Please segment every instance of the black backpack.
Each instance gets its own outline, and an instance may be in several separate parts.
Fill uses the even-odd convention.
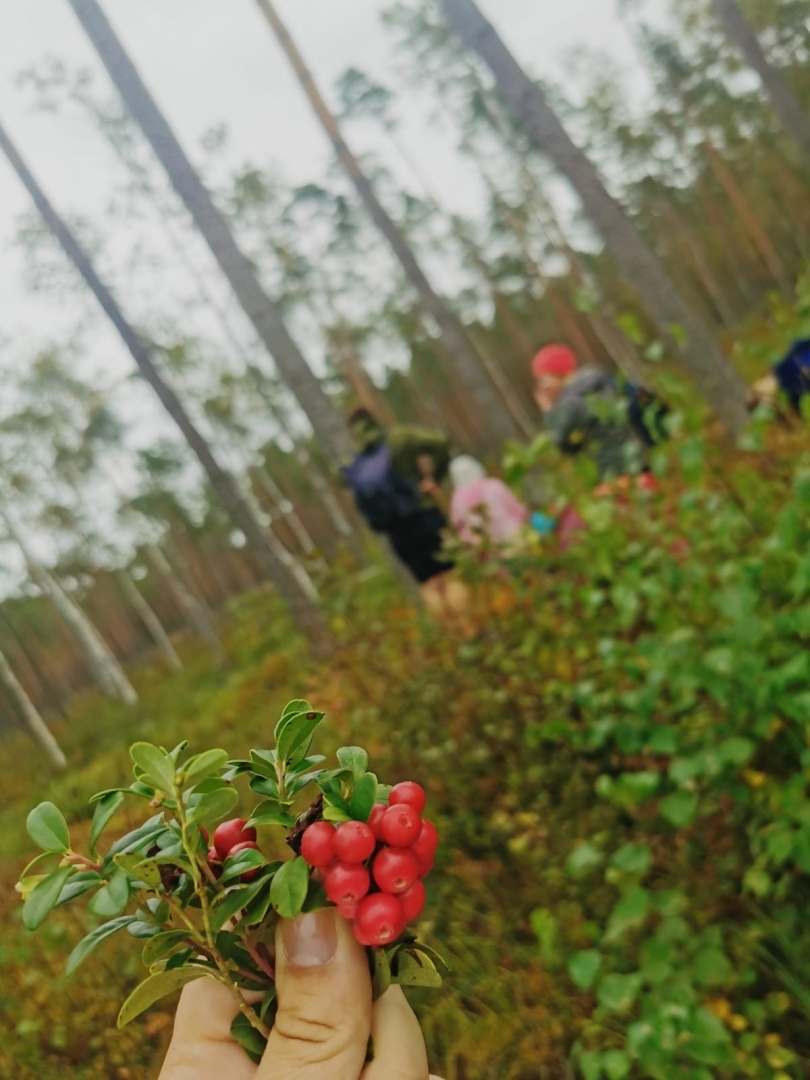
[[[389,532],[403,519],[417,514],[422,508],[418,493],[413,484],[396,472],[389,448],[383,442],[368,452],[358,455],[350,466],[346,467],[343,471],[353,491],[357,508],[372,529],[378,532]]]

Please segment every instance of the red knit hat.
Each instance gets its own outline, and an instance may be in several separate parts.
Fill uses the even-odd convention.
[[[566,346],[559,344],[550,344],[543,348],[535,357],[532,363],[532,372],[535,378],[539,378],[543,376],[550,376],[558,378],[565,378],[573,374],[579,365],[574,353]]]

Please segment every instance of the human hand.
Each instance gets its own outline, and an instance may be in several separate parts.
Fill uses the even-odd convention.
[[[365,950],[357,943],[347,922],[331,908],[280,923],[276,938],[276,981],[279,1009],[261,1065],[254,1065],[230,1035],[230,1026],[239,1009],[228,989],[206,977],[185,986],[178,1007],[173,1037],[159,1080],[429,1080],[425,1046],[419,1025],[400,988],[392,986],[384,996],[372,1004],[371,980]],[[369,1038],[373,1038],[374,1060],[365,1064]]]

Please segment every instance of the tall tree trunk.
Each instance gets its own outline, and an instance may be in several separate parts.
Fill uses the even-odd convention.
[[[716,279],[708,257],[700,243],[679,215],[669,199],[663,198],[660,203],[674,239],[693,266],[696,278],[713,302],[720,321],[727,328],[736,324],[737,317]]]
[[[247,314],[275,361],[281,375],[307,415],[320,442],[330,453],[341,459],[351,457],[352,447],[345,423],[325,393],[284,324],[281,309],[264,291],[249,260],[239,248],[224,218],[215,205],[96,0],[69,0],[76,15],[108,71],[121,96],[155,152]]]
[[[687,338],[680,350],[682,362],[727,428],[734,435],[741,433],[748,419],[745,384],[718,347],[707,324],[684,303],[663,264],[644,241],[618,202],[608,193],[592,162],[573,142],[549,105],[542,89],[527,76],[473,0],[439,0],[449,22],[467,46],[475,50],[490,67],[501,91],[537,149],[550,157],[578,194],[585,211],[602,236],[608,251],[654,317],[662,333],[673,340],[672,328],[678,326]]]
[[[171,670],[178,671],[184,670],[182,662],[159,618],[141,593],[128,570],[120,570],[116,576],[122,591],[124,595],[147,629]]]
[[[3,514],[3,519],[9,532],[19,547],[32,578],[44,595],[50,599],[54,607],[70,630],[84,657],[91,674],[100,688],[108,697],[121,700],[127,704],[136,704],[138,696],[119,663],[95,627],[79,606],[65,591],[56,579],[38,560],[29,549],[26,542],[7,516]]]
[[[4,655],[0,651],[0,683],[12,699],[34,738],[42,747],[54,766],[60,770],[65,768],[67,763],[64,753],[23,687],[16,677]]]
[[[159,579],[163,581],[193,633],[209,647],[219,665],[223,666],[227,661],[227,656],[211,620],[206,608],[175,572],[165,555],[155,543],[148,543],[143,550],[146,558]]]
[[[713,173],[734,207],[751,242],[770,274],[783,290],[790,291],[791,283],[783,262],[728,166],[721,155],[709,140],[704,140],[701,146],[701,150]]]
[[[806,158],[810,161],[810,117],[804,111],[787,84],[782,73],[769,62],[753,29],[747,21],[735,0],[713,0],[714,10],[727,35],[740,48],[749,66],[755,70],[760,77],[774,109],[782,124]]]
[[[3,129],[0,125],[0,145],[32,198],[39,212],[119,333],[144,379],[152,388],[198,458],[216,492],[232,518],[261,559],[266,572],[282,598],[288,605],[295,620],[316,648],[326,648],[330,637],[318,606],[305,594],[278,555],[249,505],[240,493],[233,479],[219,464],[201,433],[197,429],[174,390],[163,380],[145,343],[129,323],[109,290],[100,280],[90,260],[45,196]]]
[[[519,436],[519,430],[491,383],[486,370],[459,321],[433,288],[404,235],[381,204],[358,160],[346,144],[336,118],[330,111],[300,53],[270,0],[257,0],[258,5],[267,20],[295,71],[307,97],[333,146],[338,159],[353,183],[370,216],[391,247],[426,311],[434,318],[440,329],[443,346],[476,405],[492,438],[500,442]]]

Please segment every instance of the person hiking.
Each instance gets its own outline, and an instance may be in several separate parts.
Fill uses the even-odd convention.
[[[455,607],[462,604],[461,583],[449,581],[448,575],[454,564],[442,553],[443,533],[448,523],[440,506],[441,484],[447,475],[451,456],[450,440],[443,434],[419,428],[397,425],[386,432],[367,409],[359,408],[349,416],[349,426],[357,452],[356,457],[342,472],[352,489],[358,510],[374,531],[387,536],[396,555],[417,581],[429,610],[440,617],[453,613]]]
[[[803,398],[810,394],[810,339],[800,339],[794,341],[787,353],[773,366],[770,373],[753,384],[749,397],[749,404],[752,408],[761,403],[777,406],[780,393],[784,395],[794,412],[801,412]]]
[[[505,545],[512,541],[530,521],[530,511],[513,493],[502,480],[487,476],[484,466],[472,456],[462,455],[450,462],[450,475],[454,490],[450,508],[451,521],[461,540],[469,546],[477,547],[485,540],[497,546]]]
[[[647,450],[666,435],[661,424],[667,408],[647,390],[633,386],[621,387],[611,375],[593,367],[580,367],[576,355],[565,345],[551,344],[542,349],[533,360],[534,394],[537,404],[544,416],[546,429],[555,445],[565,454],[587,453],[597,464],[600,482],[646,471],[648,467]]]

